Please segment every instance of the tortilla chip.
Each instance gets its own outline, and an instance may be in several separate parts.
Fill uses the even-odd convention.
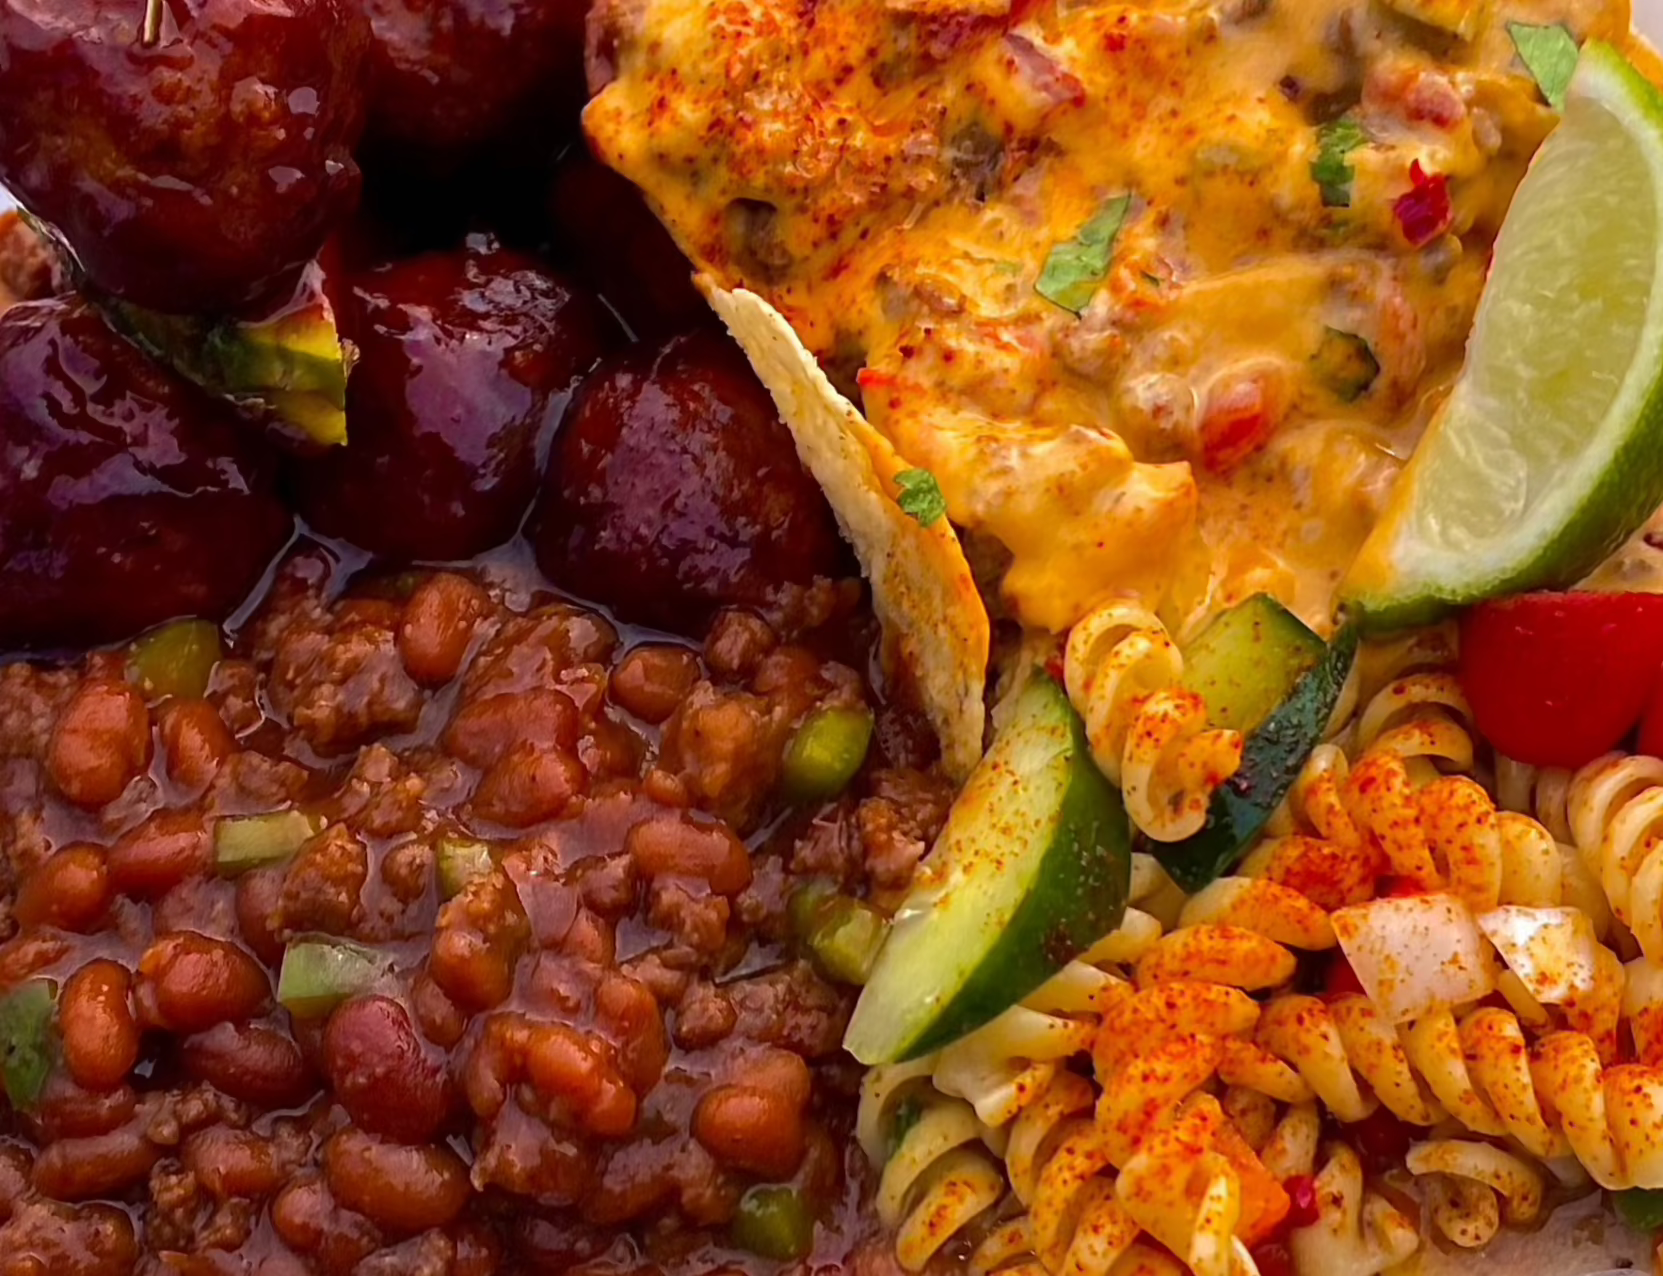
[[[940,739],[945,767],[956,780],[965,778],[983,755],[984,691],[990,640],[989,619],[958,538],[946,517],[925,528],[897,504],[895,476],[911,467],[833,386],[783,316],[759,296],[744,289],[727,292],[703,275],[699,286],[747,354],[794,437],[799,455],[823,490],[872,587],[875,610],[883,626],[886,643],[916,681],[925,710]]]

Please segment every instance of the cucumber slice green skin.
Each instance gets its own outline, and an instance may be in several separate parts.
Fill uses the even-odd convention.
[[[1320,663],[1328,648],[1323,639],[1268,594],[1249,598],[1216,618],[1185,651],[1185,669],[1181,685],[1205,698],[1210,724],[1249,733],[1259,727],[1290,695],[1301,678]]]
[[[958,1039],[1014,1005],[1121,922],[1130,880],[1130,826],[1118,791],[1093,764],[1083,727],[1060,687],[1047,676],[1036,674],[956,803],[876,963],[848,1030],[844,1047],[867,1065],[916,1058]]]
[[[1356,630],[1348,625],[1337,634],[1321,662],[1300,680],[1284,703],[1246,740],[1241,768],[1214,796],[1206,826],[1194,836],[1178,843],[1149,846],[1171,877],[1185,892],[1194,893],[1233,867],[1243,858],[1297,779],[1313,749],[1319,743],[1351,669],[1358,643]]]

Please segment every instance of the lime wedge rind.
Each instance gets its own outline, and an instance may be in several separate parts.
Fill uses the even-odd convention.
[[[1427,622],[1459,605],[1510,591],[1573,583],[1620,545],[1663,501],[1663,97],[1614,48],[1590,41],[1572,84],[1563,124],[1543,146],[1521,186],[1497,242],[1492,272],[1470,342],[1466,368],[1402,477],[1387,514],[1363,550],[1341,593],[1372,629]]]

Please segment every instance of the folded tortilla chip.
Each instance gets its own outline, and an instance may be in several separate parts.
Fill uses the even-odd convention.
[[[915,680],[926,712],[940,739],[945,767],[954,778],[963,780],[981,757],[985,719],[984,690],[990,643],[989,619],[956,533],[944,516],[926,527],[903,511],[897,501],[896,474],[912,468],[834,387],[783,316],[759,296],[743,289],[728,292],[703,275],[698,283],[771,393],[804,462],[822,488],[871,585],[876,613],[884,627],[885,643]]]

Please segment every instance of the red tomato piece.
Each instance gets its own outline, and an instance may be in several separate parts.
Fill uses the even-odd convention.
[[[1636,750],[1642,754],[1663,758],[1663,677],[1659,677],[1650,701],[1643,715]]]
[[[1415,159],[1410,168],[1411,190],[1398,198],[1393,204],[1394,214],[1408,242],[1415,248],[1424,247],[1447,231],[1453,222],[1453,211],[1448,189],[1448,177],[1443,174],[1428,175]]]
[[[1202,466],[1211,473],[1226,474],[1258,451],[1269,441],[1287,411],[1286,390],[1283,379],[1273,367],[1250,366],[1222,373],[1209,388],[1198,428]]]
[[[1640,718],[1657,685],[1663,662],[1663,596],[1638,594],[1538,593],[1478,605],[1462,618],[1460,644],[1460,679],[1480,732],[1505,756],[1536,766],[1578,767],[1617,745]]]

